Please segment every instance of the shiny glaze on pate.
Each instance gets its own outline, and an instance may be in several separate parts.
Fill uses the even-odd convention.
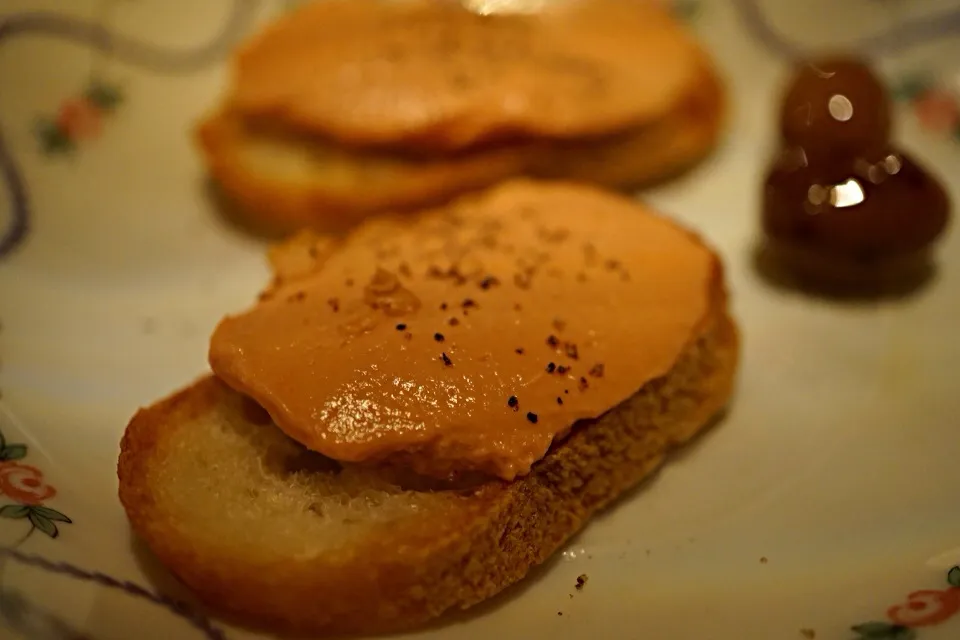
[[[379,461],[397,455],[416,472],[444,478],[455,472],[478,471],[510,479],[522,474],[580,419],[596,418],[669,370],[687,345],[698,337],[714,308],[720,266],[710,251],[691,234],[629,200],[584,187],[516,181],[413,220],[396,218],[370,221],[341,243],[303,235],[273,252],[278,281],[252,310],[223,320],[214,333],[209,353],[212,370],[231,386],[257,400],[286,433],[309,448],[341,461]]]
[[[248,43],[237,56],[227,104],[243,117],[284,126],[299,133],[312,133],[350,146],[401,146],[406,152],[463,150],[487,142],[547,137],[567,139],[604,134],[657,121],[679,103],[697,77],[703,52],[665,6],[646,0],[572,0],[550,3],[536,14],[516,13],[484,15],[468,10],[455,1],[326,0],[307,4],[275,22]]]

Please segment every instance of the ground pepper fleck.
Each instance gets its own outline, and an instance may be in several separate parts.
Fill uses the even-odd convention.
[[[508,399],[508,406],[512,407],[515,411],[519,410],[518,409],[518,400],[516,396],[510,396]]]
[[[515,351],[516,354],[523,355],[524,353],[524,349],[522,348],[516,348]]]
[[[439,342],[443,342],[445,339],[444,335],[438,332],[434,334],[434,337],[435,341]]]
[[[459,318],[453,317],[448,320],[448,324],[451,326],[456,326],[460,324]]]
[[[441,356],[441,360],[443,361],[446,366],[450,366],[453,364],[451,359],[449,357],[445,352],[442,352]]]
[[[336,298],[330,298],[327,302],[328,304],[331,308],[333,312],[338,312],[339,310],[339,300]]]
[[[440,305],[440,309],[445,311],[448,307],[447,302],[446,304],[445,302]]]
[[[562,365],[561,365],[557,367],[557,371],[559,374],[563,374],[567,373],[570,369],[570,367]]]
[[[565,343],[564,346],[565,352],[568,357],[575,360],[579,357],[577,345],[572,343]]]
[[[576,584],[575,588],[578,590],[582,590],[588,579],[588,577],[586,574],[582,574],[576,578]]]
[[[404,338],[408,340],[412,340],[413,335],[409,332],[408,332],[404,334]]]
[[[306,297],[306,293],[303,291],[299,291],[288,297],[288,302],[296,302],[303,301]]]
[[[527,419],[532,423],[537,423],[538,421],[538,416],[537,414],[532,412],[528,412],[526,415]]]
[[[480,281],[480,286],[483,290],[487,290],[493,286],[500,284],[498,279],[493,276],[487,276]]]
[[[549,346],[553,347],[557,347],[559,344],[559,340],[555,335],[551,335],[547,338],[546,342]]]
[[[548,373],[552,373],[556,370],[556,366],[555,363],[551,362],[547,364],[546,370]]]
[[[556,399],[558,405],[562,405],[563,403],[563,402],[562,398],[558,396]]]
[[[468,298],[464,299],[461,305],[464,309],[475,308],[479,305],[472,299]]]
[[[566,327],[566,322],[558,318],[553,320],[553,327],[559,332],[563,332]]]
[[[396,325],[396,330],[401,331],[402,331],[406,330],[407,326],[405,323],[400,323]]]
[[[580,377],[579,382],[579,388],[581,391],[587,389],[589,385],[588,380],[584,377]]]
[[[594,377],[603,377],[605,369],[604,365],[601,363],[597,363],[590,369],[589,374]]]

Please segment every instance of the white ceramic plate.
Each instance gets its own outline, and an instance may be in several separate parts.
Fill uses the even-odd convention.
[[[744,336],[744,359],[737,400],[726,422],[669,465],[658,477],[583,532],[554,563],[486,607],[416,637],[756,639],[867,638],[941,640],[960,637],[960,565],[960,385],[955,374],[960,357],[960,237],[953,233],[940,248],[940,279],[913,299],[865,305],[830,303],[769,288],[751,269],[750,251],[757,227],[759,180],[771,143],[773,105],[788,51],[813,46],[866,47],[893,84],[916,88],[899,107],[899,140],[946,181],[955,202],[960,202],[960,15],[955,1],[717,0],[694,6],[696,26],[728,75],[735,110],[726,145],[696,172],[647,196],[708,236],[724,255]],[[0,319],[2,326],[0,509],[0,622],[13,637],[49,638],[57,625],[96,638],[246,637],[245,632],[181,612],[156,593],[187,597],[133,540],[116,496],[115,464],[121,432],[134,411],[204,372],[207,336],[223,313],[246,306],[264,281],[263,244],[223,222],[206,196],[202,168],[187,136],[193,120],[216,99],[224,80],[223,57],[233,41],[290,4],[276,0],[6,0],[0,7],[0,170]],[[580,573],[590,577],[582,591],[573,588]]]

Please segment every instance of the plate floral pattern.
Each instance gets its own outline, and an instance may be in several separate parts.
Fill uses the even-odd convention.
[[[932,589],[916,591],[909,594],[905,602],[889,607],[886,613],[887,620],[862,623],[851,627],[858,640],[919,640],[922,628],[938,625],[952,619],[960,610],[960,566],[954,566],[946,576],[947,587],[943,589]]]
[[[79,95],[65,100],[60,106],[55,115],[43,115],[37,123],[36,134],[43,152],[48,155],[73,152],[79,143],[85,140],[96,138],[102,131],[103,123],[122,101],[123,95],[120,87],[94,78]]]
[[[33,533],[39,532],[53,538],[58,538],[60,532],[59,525],[72,524],[72,520],[65,514],[45,504],[56,496],[56,488],[45,481],[42,470],[35,466],[22,462],[28,455],[28,445],[7,442],[2,432],[0,432],[0,495],[4,500],[0,505],[0,519],[24,522],[29,527],[14,546],[18,546],[28,539]]]
[[[914,115],[926,130],[945,137],[950,137],[960,144],[960,81],[954,86],[947,81],[930,74],[916,73],[899,82],[893,83],[892,92],[897,99],[909,105]]]
[[[232,9],[220,30],[208,41],[185,50],[167,49],[127,37],[110,29],[103,19],[91,21],[55,12],[27,12],[8,14],[0,17],[0,44],[11,38],[28,35],[54,36],[87,46],[119,60],[155,73],[172,74],[189,73],[221,60],[235,42],[247,32],[254,11],[264,0],[233,0]],[[124,96],[120,88],[94,75],[80,93],[65,100],[54,114],[41,114],[36,124],[36,131],[42,150],[48,153],[60,153],[73,150],[81,140],[90,139],[99,134],[104,117],[117,107]],[[14,251],[27,237],[30,230],[31,199],[19,164],[0,131],[0,178],[5,183],[10,210],[10,220],[0,228],[0,259]],[[122,0],[102,0],[98,14],[108,16],[110,8]]]

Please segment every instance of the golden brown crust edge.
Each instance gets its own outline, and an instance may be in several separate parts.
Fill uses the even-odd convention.
[[[259,227],[287,232],[310,226],[327,231],[341,231],[351,228],[373,213],[388,210],[402,211],[440,204],[462,193],[483,188],[510,177],[522,174],[529,148],[506,148],[478,154],[420,163],[405,162],[386,154],[382,159],[334,146],[323,147],[329,157],[328,167],[335,175],[338,169],[352,175],[347,184],[337,183],[336,177],[319,181],[270,175],[252,168],[244,159],[243,121],[228,111],[220,111],[203,120],[197,128],[195,134],[211,176],[220,190],[243,218]]]
[[[596,421],[578,427],[524,478],[512,483],[492,482],[468,498],[453,497],[442,524],[390,532],[389,539],[368,541],[348,559],[288,560],[263,564],[247,559],[226,557],[220,548],[198,548],[187,531],[179,530],[175,514],[162,513],[150,483],[151,465],[164,456],[166,438],[192,417],[203,415],[231,392],[211,377],[135,415],[124,435],[118,467],[121,499],[134,529],[160,559],[210,607],[248,623],[275,630],[329,634],[398,631],[418,626],[452,608],[465,608],[488,598],[520,579],[533,567],[543,562],[586,523],[591,516],[654,471],[673,447],[683,444],[711,422],[724,407],[732,391],[738,358],[738,333],[726,312],[723,286],[718,282],[714,292],[715,307],[697,341],[686,351],[671,374],[651,383],[633,398]],[[397,554],[398,539],[404,542],[405,553]]]

